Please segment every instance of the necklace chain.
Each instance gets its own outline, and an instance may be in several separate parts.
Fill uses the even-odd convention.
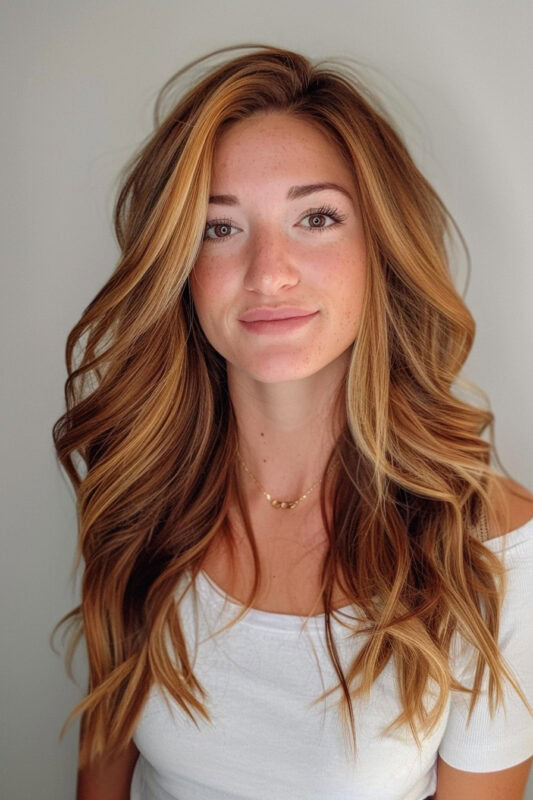
[[[237,457],[246,471],[261,489],[266,498],[274,508],[281,509],[293,509],[299,504],[301,500],[305,499],[316,486],[321,482],[322,477],[299,498],[293,501],[281,501],[273,499],[270,493],[267,492],[257,479],[251,472],[241,457],[237,448]],[[488,537],[488,527],[486,515],[484,513],[480,522],[480,535],[481,541],[485,541]],[[333,464],[329,464],[328,471],[332,468]]]
[[[295,500],[289,501],[282,501],[273,499],[271,494],[267,492],[257,479],[251,472],[240,455],[239,450],[237,450],[237,457],[246,471],[261,489],[266,498],[274,508],[281,509],[293,509],[310,494],[313,489],[322,481],[322,478],[315,482],[302,496]],[[332,465],[330,465],[329,470]]]

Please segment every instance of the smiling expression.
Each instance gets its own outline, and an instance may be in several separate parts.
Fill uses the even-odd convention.
[[[279,382],[304,378],[347,356],[358,332],[364,291],[366,252],[353,172],[328,137],[304,119],[279,112],[258,115],[235,123],[220,134],[215,147],[210,188],[210,199],[203,243],[190,279],[190,288],[198,319],[207,339],[232,367],[262,382]],[[305,319],[263,323],[242,321],[241,316],[252,309],[292,307],[315,314]]]

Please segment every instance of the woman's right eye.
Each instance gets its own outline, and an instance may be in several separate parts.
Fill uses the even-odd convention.
[[[215,220],[209,221],[206,225],[204,235],[204,242],[205,240],[216,242],[230,238],[231,234],[228,232],[233,228],[231,219],[221,219],[219,220]],[[220,235],[212,236],[208,236],[209,229],[217,229],[218,227]]]

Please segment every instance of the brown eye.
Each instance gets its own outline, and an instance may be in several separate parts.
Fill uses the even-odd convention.
[[[204,240],[215,241],[219,241],[230,238],[231,234],[230,233],[232,227],[232,221],[228,219],[223,219],[221,220],[211,220],[206,225],[204,233]],[[218,234],[214,236],[208,236],[208,232],[212,229]]]
[[[346,219],[346,215],[341,214],[338,210],[329,206],[323,206],[317,209],[310,209],[304,214],[304,219],[309,218],[312,224],[306,226],[309,230],[322,232],[323,231],[330,228],[335,227]],[[333,220],[333,224],[314,224],[318,221],[327,216]]]

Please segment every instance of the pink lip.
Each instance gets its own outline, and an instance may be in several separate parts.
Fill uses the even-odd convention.
[[[247,322],[268,321],[307,316],[315,313],[313,309],[308,309],[300,307],[281,306],[275,308],[261,307],[249,310],[240,317],[240,321]]]
[[[241,325],[248,331],[257,334],[284,334],[302,327],[310,323],[311,320],[317,316],[319,312],[317,311],[313,313],[294,317],[281,318],[268,320],[246,321],[241,320]]]

